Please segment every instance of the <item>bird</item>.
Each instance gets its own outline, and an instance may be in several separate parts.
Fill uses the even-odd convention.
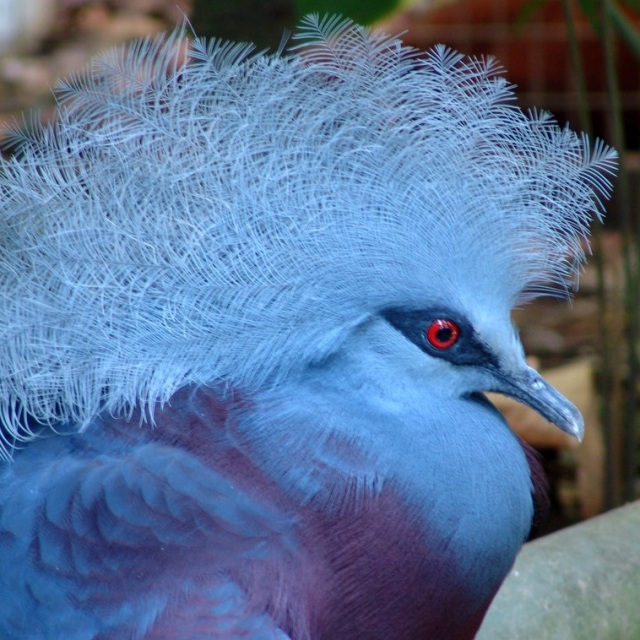
[[[193,38],[188,26],[109,51],[57,86],[55,121],[41,126],[28,117],[11,131],[12,152],[1,161],[0,363],[0,637],[10,639],[127,639],[384,640],[472,638],[529,532],[541,489],[539,463],[484,395],[490,391],[512,396],[579,440],[584,426],[578,410],[529,366],[510,312],[540,295],[570,295],[585,256],[591,223],[602,218],[616,169],[616,151],[558,124],[547,112],[522,110],[497,60],[464,56],[440,44],[425,53],[407,46],[398,38],[340,17],[310,15],[278,51],[256,51],[250,44]]]

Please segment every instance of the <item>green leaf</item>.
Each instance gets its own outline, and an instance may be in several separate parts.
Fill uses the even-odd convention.
[[[303,16],[309,13],[330,14],[337,14],[351,19],[360,24],[370,24],[390,14],[405,4],[405,0],[294,0],[294,5],[299,17]]]
[[[515,24],[519,33],[524,29],[534,13],[542,6],[552,0],[527,0],[518,13]]]
[[[632,50],[635,56],[640,59],[640,34],[635,26],[613,1],[608,4],[609,10],[609,15],[612,22],[616,29]]]
[[[600,3],[599,0],[578,0],[578,4],[589,21],[592,27],[597,34],[601,34],[602,27],[598,8]]]

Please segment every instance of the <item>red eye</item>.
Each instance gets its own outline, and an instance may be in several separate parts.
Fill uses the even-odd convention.
[[[426,331],[426,338],[430,345],[437,349],[448,349],[456,343],[460,334],[459,326],[451,320],[445,319],[438,319],[433,321]]]

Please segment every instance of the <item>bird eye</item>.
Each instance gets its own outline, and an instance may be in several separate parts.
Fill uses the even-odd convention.
[[[458,340],[460,333],[460,328],[456,323],[448,319],[437,319],[430,324],[425,333],[426,338],[429,344],[436,349],[442,350],[447,349],[454,345]]]

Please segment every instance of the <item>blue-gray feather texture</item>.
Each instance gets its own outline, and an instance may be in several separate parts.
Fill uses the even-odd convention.
[[[180,387],[220,381],[244,388],[269,385],[333,354],[353,327],[386,307],[446,303],[492,298],[495,309],[505,310],[548,287],[565,288],[581,258],[588,227],[609,192],[615,152],[559,126],[545,113],[524,113],[514,102],[514,92],[494,60],[466,58],[440,45],[426,55],[402,45],[400,41],[342,20],[306,18],[288,53],[254,53],[249,46],[193,40],[185,60],[184,30],[111,52],[95,60],[91,68],[57,87],[60,104],[57,123],[21,138],[19,153],[1,164],[0,191],[2,201],[0,271],[0,409],[8,438],[30,438],[28,422],[87,424],[102,411],[128,415],[138,406],[147,418]]]

